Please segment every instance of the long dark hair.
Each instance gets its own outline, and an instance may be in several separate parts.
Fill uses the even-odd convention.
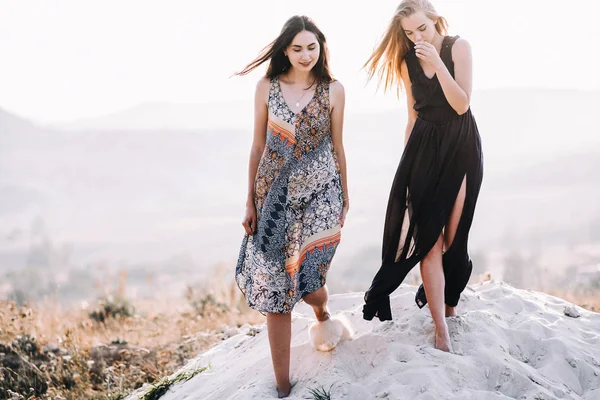
[[[308,31],[313,33],[316,37],[319,44],[320,50],[319,58],[312,71],[317,81],[328,83],[332,81],[333,79],[329,66],[329,52],[324,34],[319,29],[316,25],[313,20],[306,16],[300,16],[296,15],[287,20],[282,29],[278,37],[261,51],[258,57],[250,63],[241,71],[234,75],[242,76],[247,74],[265,62],[270,60],[266,75],[269,78],[273,78],[289,70],[291,64],[288,58],[284,55],[284,50],[288,48],[297,34],[303,31]]]

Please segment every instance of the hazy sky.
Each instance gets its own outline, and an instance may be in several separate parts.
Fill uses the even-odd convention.
[[[333,73],[346,86],[348,107],[352,110],[398,106],[393,94],[375,93],[375,85],[364,86],[365,73],[360,69],[396,8],[399,0],[355,1],[306,0],[298,1],[268,0],[219,1],[81,0],[0,0],[0,53],[2,57],[0,80],[0,106],[20,115],[44,122],[65,121],[110,113],[145,102],[203,103],[235,101],[250,103],[256,81],[263,70],[243,78],[228,78],[232,73],[240,69],[277,35],[286,19],[295,14],[305,14],[313,18],[327,37],[331,52]],[[587,90],[600,88],[600,79],[595,72],[599,61],[600,31],[596,24],[600,8],[598,1],[518,0],[502,1],[480,0],[438,0],[433,3],[450,22],[450,34],[458,34],[471,42],[474,60],[474,89],[517,86],[560,87]]]

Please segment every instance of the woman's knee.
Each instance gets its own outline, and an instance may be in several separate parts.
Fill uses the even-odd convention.
[[[316,306],[321,305],[327,301],[328,293],[326,286],[323,286],[315,291],[304,296],[303,299],[307,304]]]
[[[421,268],[425,267],[431,264],[436,264],[441,263],[442,259],[442,252],[444,240],[443,234],[440,234],[439,238],[435,244],[424,257],[421,262]]]

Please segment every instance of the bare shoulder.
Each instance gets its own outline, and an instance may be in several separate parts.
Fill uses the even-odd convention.
[[[255,101],[262,103],[266,106],[268,102],[269,95],[270,89],[270,78],[265,76],[259,79],[256,86],[255,95]]]
[[[256,90],[258,92],[268,92],[268,91],[270,87],[270,78],[266,76],[264,76],[259,79],[257,83]]]
[[[339,80],[335,80],[330,83],[329,88],[330,86],[330,93],[331,97],[338,98],[341,96],[343,97],[345,93],[345,90],[343,85]]]
[[[453,60],[463,59],[470,58],[471,54],[471,47],[469,42],[465,39],[461,37],[457,39],[452,47],[452,56]]]
[[[344,108],[345,98],[345,94],[344,87],[340,81],[335,80],[329,83],[329,87],[330,109],[332,110],[337,109],[337,105],[342,109]]]

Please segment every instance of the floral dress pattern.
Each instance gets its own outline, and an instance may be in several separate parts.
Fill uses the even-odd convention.
[[[305,108],[296,114],[289,107],[283,97],[278,76],[270,81],[267,134],[265,149],[258,167],[254,188],[254,198],[257,214],[257,231],[252,235],[244,235],[235,274],[236,282],[244,294],[250,307],[264,313],[289,313],[302,297],[320,288],[325,284],[327,272],[340,240],[341,228],[339,219],[342,211],[343,195],[339,165],[334,150],[331,134],[329,83],[319,83],[312,98]]]

